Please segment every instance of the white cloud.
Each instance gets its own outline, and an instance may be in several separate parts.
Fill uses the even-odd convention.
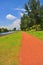
[[[20,19],[16,19],[13,23],[12,21],[12,24],[10,24],[7,26],[0,26],[0,28],[7,28],[9,30],[13,30],[11,29],[16,28],[16,30],[20,30],[21,19],[20,21]]]
[[[14,27],[18,30],[20,30],[20,23],[21,23],[20,19],[15,20],[12,24],[11,24],[7,26],[7,28],[12,30]]]
[[[13,10],[23,11],[27,11],[23,8],[16,8]]]
[[[11,14],[7,14],[9,15],[6,15],[6,18],[9,20],[13,20],[17,18]]]
[[[20,12],[21,17],[24,15],[22,14],[24,13]]]

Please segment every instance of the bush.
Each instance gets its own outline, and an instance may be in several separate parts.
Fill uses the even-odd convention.
[[[41,30],[43,30],[43,25],[41,25]]]
[[[33,25],[31,29],[38,31],[42,30],[41,29],[41,26],[39,25]]]
[[[36,25],[36,31],[40,31],[41,29],[40,25]]]
[[[32,29],[36,29],[36,25],[34,25],[33,24]]]

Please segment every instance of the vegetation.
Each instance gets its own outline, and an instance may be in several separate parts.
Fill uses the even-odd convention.
[[[6,32],[10,31],[6,28],[0,28],[0,33]]]
[[[26,30],[24,31],[28,30],[35,29],[36,31],[43,30],[43,5],[40,5],[40,0],[29,0],[28,3],[25,4],[25,9],[26,11],[24,12],[28,14],[24,14],[22,18],[21,19],[21,30]]]
[[[43,31],[27,31],[27,33],[31,34],[31,35],[36,37],[42,40],[43,40]]]
[[[13,31],[16,31],[16,28],[14,28]]]
[[[17,33],[13,33],[2,37],[0,37],[0,65],[19,65],[19,54],[21,43],[21,32],[15,32]]]

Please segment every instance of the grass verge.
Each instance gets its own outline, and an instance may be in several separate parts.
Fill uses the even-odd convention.
[[[21,43],[21,32],[18,32],[4,36],[0,37],[0,65],[19,65],[19,54]]]
[[[34,36],[35,36],[40,39],[43,40],[43,31],[28,31],[26,32]]]

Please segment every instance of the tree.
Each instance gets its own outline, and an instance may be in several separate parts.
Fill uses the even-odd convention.
[[[0,32],[2,33],[4,32],[8,32],[10,31],[6,28],[0,28]]]
[[[40,8],[40,16],[41,20],[40,25],[41,23],[41,28],[43,31],[43,4]]]
[[[16,28],[14,28],[13,31],[16,31]]]
[[[39,0],[35,1],[37,0],[29,0],[27,4],[25,4],[25,9],[28,14],[28,16],[32,19],[34,19],[33,23],[34,21],[34,25],[41,23],[38,21],[40,18],[40,1]]]
[[[1,32],[1,27],[0,29],[0,34]]]
[[[27,26],[27,19],[25,18],[27,18],[25,14],[24,14],[22,18],[21,19],[21,30],[26,30]]]
[[[1,32],[4,32],[4,28],[1,28]]]
[[[31,19],[29,18],[30,17],[24,14],[22,18],[21,19],[21,30],[29,30],[30,28],[33,24],[31,21]]]
[[[4,32],[8,32],[10,31],[6,28],[5,27]]]
[[[25,30],[27,27],[26,21],[26,17],[24,13],[23,17],[21,17],[21,30]]]
[[[40,5],[40,0],[30,0],[26,3],[25,4],[25,13],[28,13],[24,15],[21,19],[21,29],[24,30],[25,29],[26,31],[27,27],[29,30],[30,27],[34,27],[37,31],[39,29],[40,31],[40,26],[43,30],[43,6]]]

